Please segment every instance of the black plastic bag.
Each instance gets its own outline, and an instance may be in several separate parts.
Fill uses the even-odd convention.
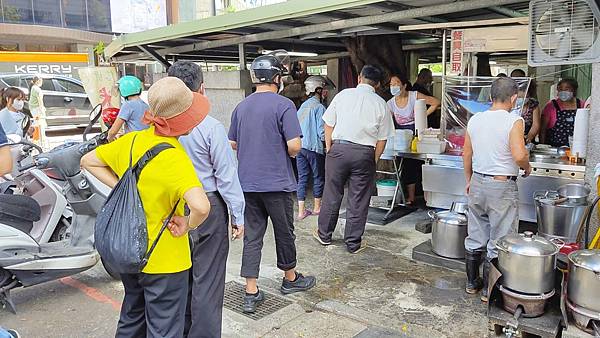
[[[174,147],[167,143],[161,143],[146,152],[138,162],[132,168],[131,153],[130,149],[130,162],[129,167],[112,190],[99,214],[97,215],[94,234],[96,248],[105,263],[120,274],[132,274],[141,272],[145,266],[157,242],[161,236],[177,207],[177,203],[164,223],[158,236],[148,251],[148,236],[145,212],[142,203],[137,186],[137,182],[141,171],[148,162],[162,151]],[[133,150],[134,137],[131,147]]]

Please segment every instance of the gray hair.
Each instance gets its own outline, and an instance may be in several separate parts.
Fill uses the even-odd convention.
[[[200,89],[203,82],[203,75],[200,66],[195,63],[189,61],[185,61],[181,60],[174,63],[168,70],[168,76],[176,77],[183,81],[188,88],[194,92],[196,92]]]
[[[493,102],[509,102],[512,96],[516,95],[518,92],[518,86],[515,80],[511,78],[507,77],[503,77],[495,79],[491,86],[491,98]]]

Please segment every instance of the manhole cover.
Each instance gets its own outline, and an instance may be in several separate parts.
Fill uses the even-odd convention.
[[[243,312],[243,297],[245,294],[245,286],[235,281],[231,281],[225,284],[224,307],[225,308],[243,315],[254,320],[259,320],[266,316],[270,315],[287,306],[292,304],[292,302],[274,294],[262,290],[265,294],[265,299],[263,303],[258,306],[255,313],[249,314]]]

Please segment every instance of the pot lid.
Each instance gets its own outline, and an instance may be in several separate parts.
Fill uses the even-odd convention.
[[[553,243],[543,237],[535,235],[531,231],[527,231],[521,234],[514,233],[507,235],[498,240],[496,245],[498,249],[526,256],[547,256],[556,254],[559,250]]]
[[[442,212],[434,213],[435,219],[437,219],[442,222],[453,225],[466,225],[467,223],[467,217],[463,214],[458,213],[453,211],[444,211]]]
[[[569,260],[574,264],[585,269],[590,270],[597,273],[600,272],[600,250],[580,250],[569,254]]]

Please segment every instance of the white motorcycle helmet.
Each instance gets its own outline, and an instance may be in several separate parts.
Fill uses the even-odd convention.
[[[319,88],[323,88],[327,85],[327,81],[321,76],[315,75],[317,76],[311,76],[306,79],[304,83],[306,91],[306,95],[309,95],[315,92]]]

